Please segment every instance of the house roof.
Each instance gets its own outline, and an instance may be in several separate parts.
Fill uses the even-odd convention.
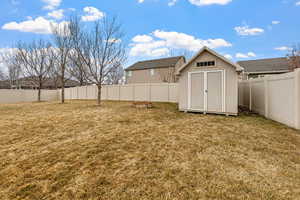
[[[182,58],[185,60],[185,57],[183,56],[176,56],[178,57],[160,58],[162,59],[147,60],[138,62],[132,65],[126,69],[125,70],[125,71],[140,70],[146,69],[161,68],[173,66],[175,66],[178,61]]]
[[[243,67],[242,67],[238,64],[231,61],[218,53],[211,49],[205,46],[201,49],[200,49],[198,53],[194,56],[185,64],[183,66],[179,68],[176,74],[179,75],[183,69],[184,69],[189,65],[205,51],[207,51],[212,54],[219,58],[220,59],[236,68],[236,71],[242,71],[244,70]]]
[[[262,59],[257,60],[239,61],[238,63],[244,68],[246,73],[257,73],[276,72],[282,72],[289,71],[289,62],[287,58],[285,57],[279,57],[281,58]]]

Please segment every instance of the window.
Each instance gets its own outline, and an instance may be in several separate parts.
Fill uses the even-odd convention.
[[[132,75],[132,71],[128,71],[127,74],[128,77],[131,77]]]
[[[215,66],[215,61],[206,61],[204,62],[199,62],[197,63],[197,67],[208,66]]]
[[[151,69],[150,72],[151,76],[154,76],[154,69]]]

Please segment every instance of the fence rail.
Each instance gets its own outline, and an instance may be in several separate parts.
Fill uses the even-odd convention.
[[[129,101],[142,101],[165,102],[174,102],[174,103],[178,102],[178,83],[158,83],[156,84],[138,84],[116,85],[107,85],[103,86],[101,98],[104,100]],[[97,94],[98,90],[96,86],[85,86],[81,87],[77,87],[65,89],[65,99],[97,99]]]
[[[296,129],[300,129],[300,69],[298,69],[293,72],[279,75],[268,76],[264,78],[242,81],[239,82],[239,105],[247,107],[251,110],[256,112],[266,117],[276,121],[280,122]]]

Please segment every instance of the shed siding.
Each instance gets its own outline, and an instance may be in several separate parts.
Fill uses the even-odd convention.
[[[225,98],[225,108],[226,108],[225,112],[229,114],[234,114],[235,116],[238,112],[238,74],[236,71],[235,67],[220,59],[214,55],[206,51],[205,51],[196,59],[191,63],[181,72],[179,80],[179,108],[182,112],[188,109],[188,72],[198,71],[217,70],[224,70],[226,79]],[[197,62],[206,61],[212,61],[213,59],[216,63],[216,66],[212,67],[197,67]]]

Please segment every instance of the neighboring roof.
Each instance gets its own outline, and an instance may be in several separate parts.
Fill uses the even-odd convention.
[[[211,49],[205,46],[200,50],[199,51],[195,56],[194,56],[185,64],[180,68],[178,70],[176,73],[178,75],[180,74],[183,69],[184,69],[189,65],[205,51],[207,51],[212,54],[219,58],[220,59],[236,68],[236,71],[242,71],[244,70],[243,67],[242,67],[238,64],[231,61],[218,53]]]
[[[281,57],[279,58],[261,59],[257,60],[239,61],[238,63],[244,68],[246,73],[257,73],[276,72],[284,72],[289,71],[289,63],[287,58],[285,57]]]
[[[150,60],[142,61],[136,63],[132,65],[126,69],[125,70],[125,71],[140,70],[146,69],[161,68],[173,66],[175,66],[178,61],[183,58],[185,62],[185,57],[183,56],[176,56],[178,57],[173,57]]]

